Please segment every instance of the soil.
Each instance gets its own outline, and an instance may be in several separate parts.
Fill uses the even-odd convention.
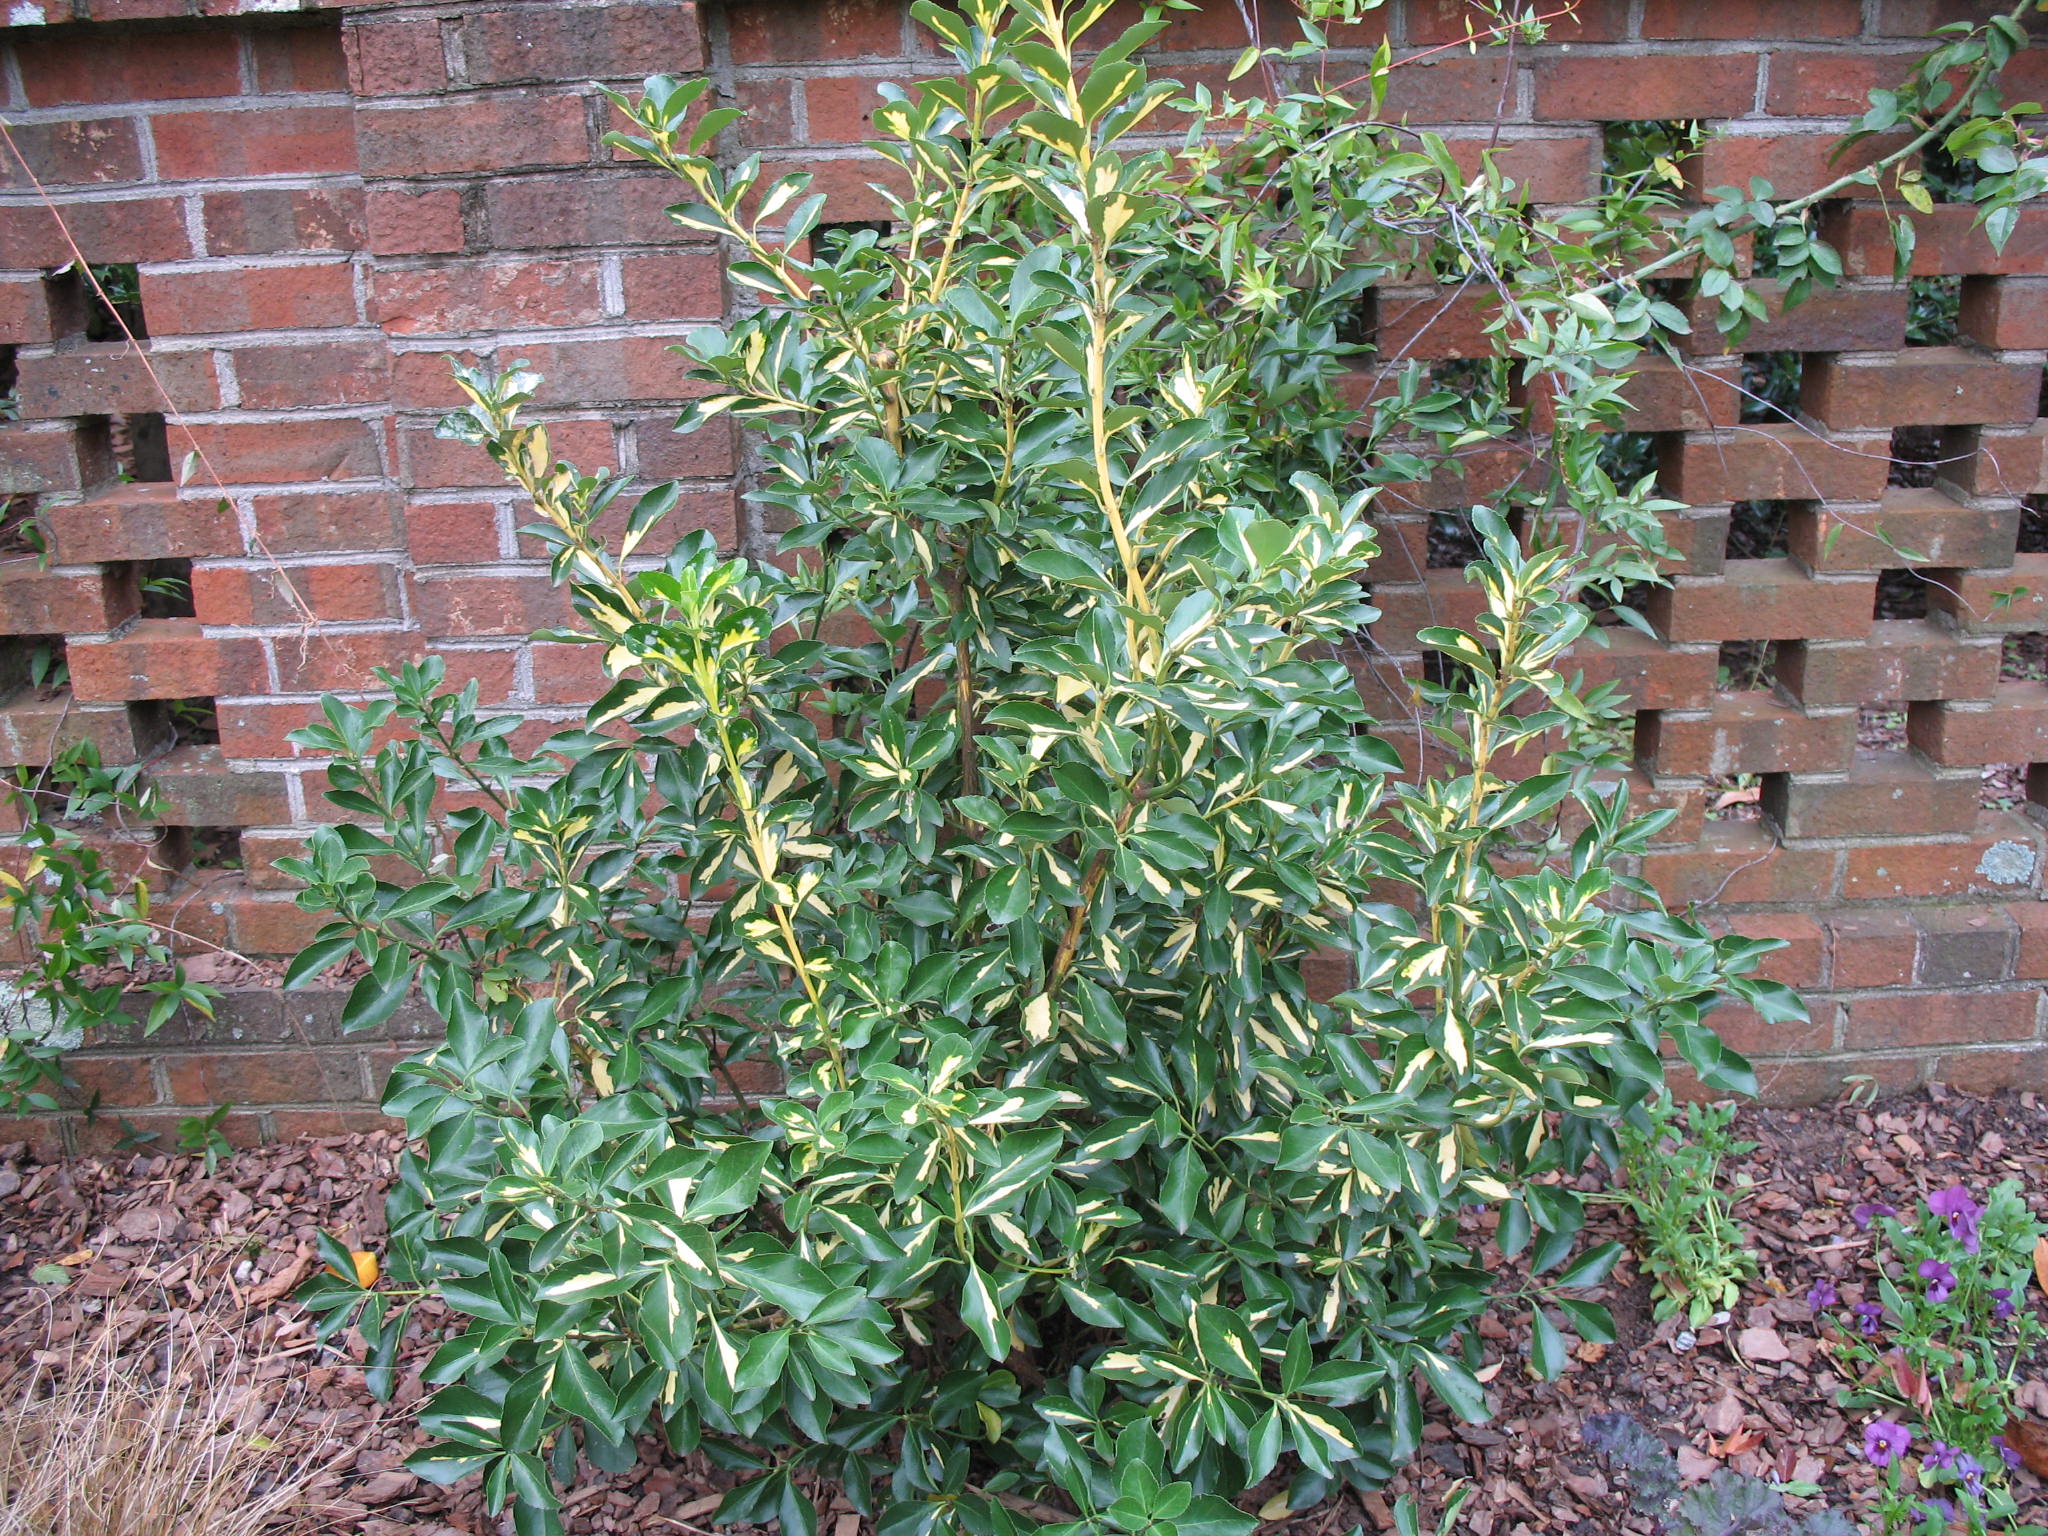
[[[1495,1419],[1482,1427],[1431,1418],[1422,1455],[1384,1493],[1345,1494],[1264,1528],[1281,1536],[1326,1536],[1391,1529],[1394,1497],[1416,1493],[1429,1531],[1444,1497],[1462,1483],[1475,1489],[1455,1529],[1481,1536],[1655,1532],[1657,1526],[1582,1442],[1580,1425],[1595,1413],[1623,1409],[1672,1446],[1689,1481],[1725,1465],[1763,1479],[1818,1483],[1821,1495],[1790,1507],[1864,1508],[1873,1472],[1859,1457],[1861,1418],[1834,1406],[1841,1383],[1804,1297],[1816,1277],[1833,1278],[1846,1305],[1863,1297],[1871,1245],[1850,1214],[1866,1200],[1909,1208],[1916,1198],[1959,1181],[1976,1191],[2015,1177],[2038,1213],[2048,1217],[2048,1104],[2030,1093],[1974,1097],[1935,1088],[1868,1108],[1847,1102],[1812,1111],[1743,1110],[1734,1132],[1759,1146],[1725,1165],[1761,1268],[1725,1326],[1703,1328],[1683,1351],[1680,1319],[1655,1320],[1649,1283],[1626,1258],[1595,1297],[1611,1305],[1620,1335],[1612,1345],[1573,1341],[1569,1367],[1555,1384],[1534,1379],[1523,1362],[1528,1313],[1509,1298],[1482,1332]],[[394,1133],[303,1141],[238,1153],[210,1172],[197,1157],[141,1155],[34,1165],[20,1146],[0,1147],[0,1393],[19,1392],[37,1369],[60,1368],[66,1344],[111,1327],[139,1357],[194,1314],[227,1319],[255,1349],[251,1388],[293,1406],[291,1433],[339,1458],[318,1495],[330,1530],[370,1536],[495,1536],[502,1524],[484,1512],[474,1478],[445,1490],[416,1480],[399,1464],[418,1443],[419,1369],[451,1319],[426,1302],[390,1403],[376,1403],[365,1390],[359,1338],[321,1345],[289,1292],[317,1267],[313,1234],[322,1227],[373,1253],[383,1242],[382,1194],[402,1143]],[[571,1533],[703,1532],[732,1477],[695,1458],[674,1459],[649,1438],[632,1470],[613,1476],[587,1469],[567,1497]],[[1635,1237],[1623,1207],[1596,1200],[1588,1225],[1592,1241]],[[2048,1372],[2027,1364],[2021,1402],[2048,1419]],[[2014,1485],[2033,1519],[2048,1511],[2043,1485],[2021,1470]],[[863,1523],[842,1504],[827,1512],[828,1536],[863,1536]],[[1506,1298],[1521,1278],[1486,1245]],[[1473,1216],[1473,1240],[1485,1244],[1484,1216]],[[1579,1186],[1597,1195],[1603,1179],[1588,1173]]]

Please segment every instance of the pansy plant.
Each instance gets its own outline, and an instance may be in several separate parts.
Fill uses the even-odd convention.
[[[2000,1437],[2012,1411],[2015,1367],[2045,1332],[2038,1313],[2024,1294],[2036,1242],[2047,1230],[2029,1211],[2016,1181],[2005,1181],[1980,1201],[1967,1186],[1955,1184],[1931,1194],[1915,1219],[1884,1205],[1858,1206],[1857,1225],[1873,1233],[1875,1282],[1849,1307],[1832,1278],[1816,1279],[1808,1295],[1849,1385],[1839,1400],[1847,1407],[1880,1412],[1864,1429],[1863,1454],[1886,1475],[1879,1510],[1882,1531],[1945,1531],[1954,1519],[1973,1532],[2028,1530],[2008,1524],[2016,1503],[2003,1482],[2011,1456]]]

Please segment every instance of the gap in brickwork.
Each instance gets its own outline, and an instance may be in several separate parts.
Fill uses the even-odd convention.
[[[1717,679],[1717,689],[1725,694],[1772,690],[1777,683],[1778,641],[1763,639],[1723,641],[1720,646]]]
[[[162,701],[176,745],[216,745],[220,739],[218,716],[213,698],[186,698]]]
[[[1969,202],[1973,200],[1981,172],[1974,161],[1957,159],[1940,140],[1936,138],[1920,151],[1921,181],[1936,202]]]
[[[123,341],[124,328],[139,339],[148,335],[141,299],[138,269],[134,263],[91,264],[91,282],[75,263],[53,272],[48,279],[50,309],[59,339],[78,339],[95,343]]]
[[[1336,338],[1340,345],[1365,350],[1377,349],[1378,319],[1377,290],[1369,288],[1359,294],[1340,316],[1336,324]]]
[[[2007,635],[2003,641],[2000,676],[2002,681],[2048,681],[2048,633],[2033,632]]]
[[[23,635],[0,637],[0,699],[11,701],[30,699],[45,701],[57,698],[69,689],[69,677],[65,638],[61,635]]]
[[[2030,496],[2022,500],[2016,548],[2018,553],[2048,553],[2048,497]]]
[[[2002,811],[2019,809],[2026,803],[2029,764],[2021,763],[1986,764],[1982,770],[1978,807],[1983,810]]]
[[[1907,744],[1907,708],[1901,700],[1883,700],[1859,705],[1856,744],[1859,751],[1901,751]]]
[[[835,265],[847,254],[863,243],[860,238],[864,234],[880,239],[889,233],[892,226],[887,220],[856,220],[818,224],[809,237],[810,258],[813,262]]]
[[[1688,119],[1613,120],[1602,125],[1602,189],[1604,196],[1633,195],[1648,191],[1659,191],[1673,197],[1681,191],[1689,159],[1696,155],[1704,133],[1701,122]]]
[[[226,871],[240,871],[243,867],[241,840],[242,828],[223,825],[223,827],[195,827],[188,829],[188,856],[186,868],[195,873]]]
[[[1929,488],[1934,485],[1939,468],[1945,457],[1943,445],[1944,429],[1937,426],[1899,426],[1894,429],[1891,440],[1890,463],[1887,483],[1892,486],[1910,488]]]
[[[1960,323],[1961,277],[1951,276],[1912,277],[1908,283],[1906,342],[1908,347],[1956,345],[1961,338]]]
[[[1466,512],[1458,511],[1437,511],[1430,514],[1426,553],[1426,566],[1431,569],[1463,569],[1481,557],[1480,541]]]
[[[119,476],[124,482],[165,483],[173,480],[166,423],[163,413],[143,412],[109,417],[109,442],[118,467]]]
[[[142,563],[136,572],[141,596],[141,616],[150,619],[185,618],[196,617],[192,591],[192,561],[188,558],[161,558]]]
[[[1748,500],[1731,505],[1725,553],[1726,559],[1759,559],[1784,557],[1790,553],[1787,540],[1790,511],[1796,503],[1782,500]]]
[[[1707,776],[1704,790],[1704,815],[1708,821],[1752,821],[1760,819],[1768,777],[1749,772]]]
[[[1602,435],[1595,459],[1602,470],[1617,487],[1627,491],[1645,476],[1655,473],[1659,466],[1659,438],[1657,434],[1645,432],[1613,432]]]
[[[1912,569],[1892,569],[1879,572],[1872,617],[1881,620],[1924,619],[1928,613],[1928,582]]]
[[[1764,424],[1794,421],[1801,394],[1804,356],[1795,350],[1743,354],[1740,419],[1745,424]]]
[[[1421,676],[1424,683],[1441,687],[1463,690],[1470,689],[1478,679],[1469,663],[1436,650],[1424,650],[1421,659]]]

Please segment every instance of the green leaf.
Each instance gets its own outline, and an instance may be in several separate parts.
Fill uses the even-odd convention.
[[[1544,1381],[1554,1381],[1564,1370],[1568,1362],[1567,1350],[1563,1336],[1539,1305],[1532,1309],[1532,1327],[1530,1352],[1533,1368]]]
[[[768,1142],[750,1141],[737,1144],[720,1153],[689,1200],[688,1215],[699,1220],[737,1213],[748,1209],[754,1204],[772,1148]]]
[[[960,1307],[961,1319],[979,1341],[989,1361],[1001,1361],[1009,1355],[1011,1347],[1011,1330],[1007,1319],[997,1304],[993,1293],[979,1266],[970,1261],[965,1264]]]
[[[1491,1417],[1483,1388],[1463,1365],[1432,1349],[1419,1346],[1412,1349],[1413,1358],[1436,1393],[1459,1417],[1469,1423],[1482,1423]]]

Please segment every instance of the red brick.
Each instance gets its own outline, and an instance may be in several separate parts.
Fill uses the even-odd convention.
[[[188,111],[154,116],[151,120],[160,178],[171,180],[223,179],[231,177],[286,174],[298,176],[355,171],[356,163],[352,110],[349,106],[272,106],[236,111]]]
[[[456,648],[444,646],[436,649],[446,668],[447,687],[458,690],[473,682],[477,684],[480,702],[486,706],[502,705],[510,698],[516,683],[520,646],[499,648]]]
[[[381,468],[376,443],[365,422],[350,417],[254,423],[244,422],[193,424],[189,429],[192,439],[218,475],[229,484],[255,484],[361,478],[378,474]]]
[[[672,417],[654,416],[640,419],[635,428],[641,473],[654,478],[708,478],[732,474],[735,460],[731,426],[722,418],[691,434],[675,432]],[[730,539],[721,533],[721,546],[731,547]]]
[[[238,37],[226,32],[176,31],[151,35],[146,46],[120,46],[100,36],[86,34],[26,36],[17,31],[15,49],[28,105],[38,107],[228,96],[241,92]]]
[[[232,356],[244,408],[263,410],[374,403],[390,397],[390,360],[387,348],[380,341],[338,339],[237,349]]]
[[[1745,287],[1769,306],[1769,318],[1753,322],[1738,345],[1716,330],[1714,321],[1719,308],[1716,300],[1696,297],[1685,306],[1691,332],[1680,340],[1683,347],[1692,354],[1712,354],[1738,350],[1742,352],[1872,350],[1898,349],[1904,346],[1907,291],[1901,284],[1816,290],[1789,310],[1782,308],[1782,285],[1760,278]]]
[[[15,151],[0,162],[0,184],[23,188],[31,184],[21,162],[45,186],[125,183],[143,179],[143,160],[135,122],[127,118],[93,118],[49,123],[15,124],[9,132]]]
[[[868,57],[897,58],[905,55],[905,10],[893,0],[807,0],[794,6],[777,0],[737,0],[725,8],[733,61],[740,64],[813,63]]]
[[[0,266],[12,268],[61,267],[73,259],[64,231],[67,226],[79,247],[108,262],[143,262],[177,260],[193,253],[180,201],[165,197],[126,198],[116,201],[71,200],[56,197],[57,216],[39,204],[10,207],[0,215]]]
[[[1987,813],[1979,817],[1977,829],[1968,840],[1954,843],[1905,843],[1882,847],[1851,848],[1847,852],[1842,892],[1844,899],[1889,901],[1974,895],[2012,898],[2040,888],[2039,833],[2030,823],[2012,813]]]
[[[1700,431],[1735,428],[1743,405],[1738,370],[1731,359],[1715,359],[1681,368],[1651,354],[1641,361],[1625,389],[1621,430],[1643,432]]]
[[[1818,356],[1810,358],[1802,374],[1801,410],[1833,428],[2023,422],[2035,420],[2041,386],[2040,365],[2002,361],[1959,347],[1921,347],[1888,357]]]
[[[2001,1090],[2041,1092],[2048,1089],[2048,1049],[2036,1046],[1998,1050],[1967,1050],[1944,1054],[1929,1072],[1930,1079],[1963,1093],[1988,1094]]]
[[[591,323],[602,317],[597,264],[592,260],[527,260],[453,263],[413,270],[378,270],[372,300],[372,314],[387,331],[402,335],[453,334]]]
[[[419,188],[387,187],[370,189],[366,199],[368,249],[380,255],[437,254],[462,251],[466,241],[459,193],[451,187]]]
[[[1494,345],[1485,328],[1500,315],[1499,297],[1483,286],[1447,285],[1417,288],[1382,288],[1376,292],[1377,346],[1383,362],[1400,362],[1413,358],[1467,358],[1491,356]]]
[[[1829,937],[1829,985],[1838,989],[1891,987],[1910,985],[1915,973],[1920,931],[1908,913],[1879,910],[1830,913],[1825,924]]]
[[[1886,487],[1875,508],[1801,507],[1788,520],[1788,546],[1792,554],[1811,569],[1823,571],[1883,570],[1910,566],[1991,567],[2011,559],[2018,530],[2017,507],[1968,507],[1933,489]]]
[[[1778,0],[1716,0],[1712,5],[1701,5],[1692,0],[1646,0],[1640,23],[1640,35],[1647,40],[1740,41],[1762,38],[1793,38],[1801,40],[1856,36],[1862,29],[1861,0],[1805,0],[1795,9],[1789,9]]]
[[[1810,578],[1788,559],[1727,560],[1722,577],[1710,578],[1679,577],[1674,587],[1653,591],[1649,601],[1649,617],[1663,635],[1674,641],[1757,639],[1854,638],[1867,634],[1875,601],[1875,578]]]
[[[1739,426],[1718,435],[1694,434],[1666,439],[1660,446],[1660,487],[1669,495],[1687,502],[1818,499],[1872,502],[1883,493],[1890,467],[1888,443],[1878,440],[1838,443],[1796,423]]]
[[[1834,1042],[1836,1006],[1832,1001],[1817,1001],[1808,1020],[1792,1022],[1768,1021],[1749,1008],[1731,1002],[1715,1009],[1704,1020],[1729,1047],[1746,1057],[1783,1053],[1814,1053],[1829,1050]]]
[[[531,166],[581,164],[591,157],[585,98],[575,95],[540,95],[524,92],[513,95],[443,100],[416,106],[364,104],[355,109],[361,172],[367,177],[432,175],[465,172],[501,172]]]
[[[1807,706],[1841,706],[1874,700],[1987,699],[1997,684],[2000,655],[1996,642],[1964,641],[1930,620],[1874,620],[1867,640],[1817,643],[1793,641],[1780,644],[1775,671],[1779,684]]]
[[[60,562],[71,564],[237,554],[242,539],[234,512],[214,497],[180,500],[177,487],[169,483],[118,484],[83,501],[46,507],[42,514]]]
[[[677,201],[676,182],[664,173],[654,176],[629,171],[598,178],[593,172],[578,172],[568,176],[527,176],[491,181],[482,192],[490,248],[499,250],[625,244],[706,243],[707,236],[677,224],[664,210]]]
[[[268,675],[260,643],[253,638],[207,638],[196,619],[142,619],[114,638],[103,642],[71,641],[67,648],[74,695],[85,702],[196,698],[259,693],[266,689]]]
[[[278,1108],[269,1114],[276,1140],[282,1142],[304,1138],[364,1134],[393,1129],[400,1124],[375,1109],[318,1109]]]
[[[349,325],[357,321],[353,269],[348,263],[329,262],[315,265],[244,267],[233,270],[166,272],[145,271],[140,275],[143,304],[153,335],[166,335]]]
[[[287,738],[314,718],[314,706],[306,701],[275,702],[267,699],[217,700],[217,718],[222,752],[233,759],[265,758],[282,759],[298,756],[298,750]],[[295,638],[287,643],[297,645]]]
[[[285,1103],[362,1102],[365,1091],[358,1051],[292,1049],[180,1053],[165,1057],[171,1102],[181,1105],[264,1105]],[[251,927],[261,926],[267,934],[272,926],[267,919],[252,919]]]
[[[65,1058],[64,1069],[75,1083],[78,1103],[95,1103],[103,1109],[119,1109],[154,1104],[158,1098],[151,1072],[151,1057],[147,1055],[108,1055],[80,1052]]]
[[[2048,688],[2035,681],[2000,682],[1986,704],[1939,702],[1914,703],[1909,711],[1908,730],[1912,745],[1932,760],[1947,765],[2048,761]]]
[[[1958,322],[1963,333],[1987,347],[2007,349],[2048,349],[2048,277],[1974,276],[1963,280]]]
[[[1848,1000],[1845,1047],[1854,1050],[1882,1050],[2031,1038],[2039,999],[2035,992],[1980,992],[1887,993],[1859,996]]]
[[[1786,132],[1783,120],[1763,123],[1761,132],[1741,132],[1745,124],[1729,125],[1727,131],[1710,136],[1684,167],[1689,187],[1697,191],[1732,185],[1746,190],[1754,177],[1769,182],[1780,199],[1806,195],[1846,175],[1874,164],[1905,141],[1902,136],[1884,135],[1860,142],[1837,160],[1832,154],[1840,136],[1836,131]],[[1887,172],[1885,186],[1895,186],[1895,179]]]
[[[74,492],[98,486],[114,476],[116,468],[104,433],[87,432],[72,424],[0,423],[0,484],[8,493],[47,491]]]
[[[348,68],[339,29],[329,25],[272,31],[254,30],[247,33],[257,88],[260,93],[337,92],[349,90]]]
[[[542,376],[534,400],[541,407],[577,407],[616,401],[680,400],[704,393],[704,387],[685,378],[686,363],[674,352],[678,336],[633,336],[519,344],[517,351]]]
[[[305,621],[338,622],[372,621],[399,616],[398,578],[394,567],[380,564],[304,565],[286,568],[200,567],[193,571],[193,603],[200,618],[209,625],[272,625]]]
[[[1718,672],[1718,652],[1711,647],[1675,648],[1630,628],[1616,627],[1599,632],[1609,642],[1605,648],[1589,643],[1578,644],[1558,666],[1561,675],[1583,674],[1588,690],[1611,681],[1619,684],[1630,705],[1638,710],[1703,709],[1713,696]]]
[[[1808,715],[1763,693],[1717,696],[1706,712],[1696,716],[1672,711],[1648,712],[1639,719],[1636,741],[1637,760],[1648,770],[1660,774],[1808,773],[1846,768],[1854,751],[1856,723],[1854,714]]]
[[[19,359],[16,398],[24,418],[106,415],[171,410],[214,410],[221,403],[211,356],[204,352],[156,352],[146,358],[124,342],[91,345]]]
[[[1670,52],[1651,57],[1588,58],[1565,55],[1541,59],[1531,66],[1536,85],[1535,116],[1538,120],[1575,120],[1731,118],[1750,113],[1756,96],[1758,57],[1746,54],[1687,54]]]
[[[1837,853],[1830,849],[1790,848],[1776,842],[1760,822],[1708,823],[1697,848],[1651,852],[1643,857],[1642,876],[1657,887],[1668,903],[1807,903],[1826,900],[1834,890]]]
[[[450,350],[436,346],[432,351],[398,351],[391,355],[390,399],[395,408],[404,411],[429,410],[445,411],[467,405],[467,398],[455,380],[450,365]],[[495,361],[489,356],[463,350],[454,353],[455,358],[466,366]],[[530,362],[531,346],[523,344],[517,348],[517,356]]]
[[[1407,40],[1412,46],[1461,43],[1472,37],[1486,38],[1500,23],[1488,7],[1465,0],[1411,0],[1407,8]],[[1566,14],[1552,16],[1545,24],[1550,28],[1548,40],[1557,43],[1620,42],[1628,36],[1626,0],[1585,0]],[[1562,7],[1545,7],[1554,13]]]
[[[604,666],[604,651],[602,646],[535,643],[531,648],[534,696],[536,702],[545,705],[578,705],[593,701],[611,685],[612,680]]]
[[[1485,49],[1473,55],[1453,50],[1424,58],[1406,57],[1388,74],[1385,112],[1390,119],[1411,119],[1417,122],[1491,122],[1516,113],[1509,72],[1510,61],[1499,49]]]
[[[2005,909],[2018,928],[2018,944],[2014,967],[2015,978],[2022,980],[2048,980],[2048,903],[2034,900],[2013,903]]]
[[[202,204],[208,254],[217,256],[304,252],[353,251],[362,246],[364,235],[363,193],[360,187],[334,185],[310,188],[258,188],[204,193]]]
[[[1897,86],[1900,60],[1891,55],[1855,51],[1838,53],[1810,52],[1773,53],[1768,61],[1769,81],[1765,104],[1773,115],[1787,117],[1851,117],[1870,109],[1869,91]]]
[[[149,764],[148,782],[155,791],[158,821],[165,825],[195,827],[233,827],[287,821],[290,815],[285,773],[273,770],[236,771],[217,745],[184,744]],[[260,647],[254,639],[216,642],[228,646],[246,645],[258,653],[256,666],[261,667]]]
[[[1822,778],[1802,772],[1767,775],[1762,788],[1763,813],[1790,839],[1933,836],[1970,831],[1976,818],[1980,783],[1975,775],[1938,776],[1912,753],[1857,751],[1843,776]]]
[[[403,542],[398,525],[396,497],[384,491],[259,495],[251,499],[256,525],[263,548],[274,554],[397,549]]]
[[[1826,1104],[1839,1100],[1852,1074],[1865,1081],[1857,1086],[1873,1088],[1880,1101],[1911,1090],[1924,1081],[1924,1064],[1915,1057],[1855,1055],[1821,1058],[1753,1059],[1759,1082],[1759,1102],[1767,1106],[1792,1108]],[[1726,1096],[1716,1092],[1694,1092],[1695,1101],[1706,1102]],[[1680,1083],[1685,1074],[1669,1073],[1675,1095],[1681,1093]]]
[[[123,705],[86,705],[64,695],[48,700],[21,698],[0,708],[0,761],[21,766],[44,766],[70,746],[90,741],[106,764],[130,764],[170,743],[161,720],[137,714]]]
[[[1999,0],[1879,0],[1874,34],[1881,37],[1903,37],[1918,40],[1925,38],[1939,27],[1958,21],[1978,24],[2007,9]]]
[[[403,426],[399,432],[405,483],[421,490],[479,486],[501,491],[505,484],[503,474],[481,448],[436,436],[431,427]],[[552,453],[587,470],[616,463],[612,424],[601,419],[546,423]],[[643,472],[658,476],[665,471],[648,468],[643,457]]]
[[[460,45],[470,82],[479,86],[537,81],[638,78],[659,72],[680,74],[701,67],[704,58],[694,3],[565,6],[473,12],[460,19]]]
[[[1723,925],[1729,932],[1756,939],[1783,940],[1785,947],[1763,957],[1753,975],[1797,988],[1816,987],[1822,982],[1825,953],[1825,935],[1817,920],[1802,914],[1751,913],[1729,917]],[[1780,1051],[1795,1049],[1781,1046]]]
[[[2038,420],[2026,429],[1955,427],[1943,436],[1941,476],[1970,496],[2015,498],[2048,491],[2048,422]],[[2009,554],[1984,564],[2001,565],[2009,562]]]
[[[681,319],[718,319],[724,315],[726,303],[723,259],[715,249],[652,252],[621,257],[625,313],[636,322]]]
[[[1948,274],[2037,274],[2048,266],[2048,221],[2039,209],[2022,208],[2017,227],[2002,252],[1996,251],[1976,222],[1978,210],[1975,204],[1938,204],[1932,213],[1911,213],[1916,243],[1909,274],[1917,276]],[[1891,222],[1882,206],[1858,203],[1839,206],[1821,221],[1821,236],[1841,254],[1847,274],[1852,277],[1890,277],[1894,271],[1895,255]]]
[[[538,629],[574,622],[566,591],[554,585],[543,572],[481,576],[437,576],[414,580],[413,603],[422,631],[428,635],[452,637],[529,634]]]
[[[2023,553],[2013,556],[2010,568],[1978,571],[1935,571],[1927,591],[1929,611],[1947,616],[1959,630],[1970,634],[2035,632],[2048,629],[2048,553]]]
[[[0,279],[0,342],[10,345],[31,344],[50,341],[55,333],[50,288],[40,275],[12,280]]]
[[[497,506],[488,502],[448,503],[418,503],[407,508],[406,522],[408,547],[414,561],[423,565],[461,565],[491,563],[503,558]]]
[[[32,558],[18,557],[0,561],[0,635],[42,635],[108,631],[135,613],[139,602],[133,582],[111,570],[41,569]]]
[[[1445,148],[1467,176],[1478,175],[1484,157],[1490,154],[1497,169],[1538,204],[1571,203],[1588,199],[1597,184],[1601,146],[1598,137],[1583,134],[1566,137],[1528,137],[1498,140],[1491,137],[1445,137]]]
[[[378,687],[374,672],[378,668],[393,668],[420,658],[424,651],[418,636],[412,632],[380,631],[376,632],[319,632],[280,637],[273,646],[282,688],[285,692],[358,691]],[[302,708],[298,723],[307,718]]]
[[[441,90],[447,83],[445,57],[440,22],[432,19],[373,17],[352,17],[343,34],[350,88],[359,97],[432,93]]]

